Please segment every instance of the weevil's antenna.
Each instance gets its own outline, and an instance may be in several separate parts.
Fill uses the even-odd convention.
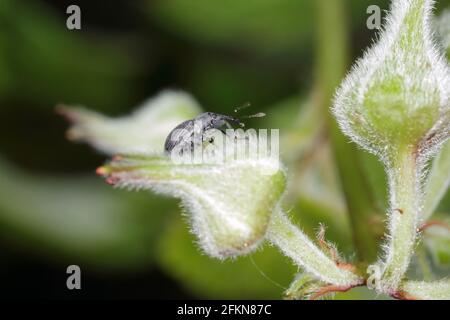
[[[261,118],[266,116],[266,114],[262,112],[258,113],[252,115],[249,115],[241,117],[241,119],[256,118]]]
[[[234,110],[235,113],[239,112],[239,111],[247,108],[251,106],[251,103],[249,102],[248,102],[244,103],[244,104],[240,106],[235,109]]]
[[[265,117],[266,115],[267,114],[261,112],[251,115],[247,115],[237,118],[233,118],[235,123],[239,124],[242,127],[246,126],[245,125],[244,123],[240,121],[241,119],[258,118]],[[247,102],[245,103],[239,107],[238,107],[233,111],[236,113],[251,106],[251,102]]]

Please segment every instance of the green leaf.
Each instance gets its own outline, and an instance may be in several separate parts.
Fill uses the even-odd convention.
[[[147,101],[129,116],[114,119],[85,109],[60,106],[57,110],[71,121],[72,125],[67,133],[68,139],[86,142],[96,149],[110,155],[118,153],[147,153],[151,152],[162,153],[164,149],[164,142],[171,130],[183,121],[193,118],[200,112],[200,108],[193,98],[183,92],[165,91]]]
[[[450,231],[448,228],[449,224],[444,222],[442,226],[437,225],[435,226],[431,226],[424,231],[424,243],[427,249],[431,254],[434,264],[439,267],[448,269],[450,266]],[[443,226],[446,223],[447,227]]]
[[[429,219],[434,213],[447,191],[450,183],[450,142],[447,142],[436,158],[433,160],[431,170],[428,176],[425,186],[425,195],[422,213],[423,220]]]

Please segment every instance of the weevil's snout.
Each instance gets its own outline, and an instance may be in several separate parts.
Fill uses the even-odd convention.
[[[245,124],[239,119],[234,117],[228,116],[224,116],[224,117],[228,122],[232,123],[241,127],[245,127]]]

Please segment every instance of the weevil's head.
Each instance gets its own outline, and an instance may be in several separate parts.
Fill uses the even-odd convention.
[[[243,122],[237,118],[225,115],[215,113],[211,112],[207,112],[199,115],[195,120],[197,121],[201,121],[202,123],[202,127],[206,129],[216,129],[221,128],[227,124],[228,123],[232,125],[237,125],[241,127],[245,126]]]

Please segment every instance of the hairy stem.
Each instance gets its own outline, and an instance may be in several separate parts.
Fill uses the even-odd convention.
[[[275,245],[279,247],[282,252],[293,260],[298,265],[308,272],[326,283],[341,286],[353,286],[362,283],[364,280],[352,272],[345,268],[340,268],[338,264],[329,257],[314,244],[300,229],[293,225],[286,215],[279,208],[272,218],[267,235],[269,240]]]
[[[391,171],[389,172],[390,190],[391,197],[389,221],[389,239],[386,251],[386,259],[383,266],[383,271],[381,280],[382,290],[387,293],[392,293],[397,289],[409,265],[413,253],[416,240],[421,201],[420,182],[420,175],[417,166],[417,158],[414,152],[401,152],[399,156],[394,162]]]
[[[320,289],[315,293],[311,296],[309,300],[316,300],[326,295],[331,293],[346,292],[350,290],[356,286],[343,286],[329,285],[331,286],[327,286]]]

